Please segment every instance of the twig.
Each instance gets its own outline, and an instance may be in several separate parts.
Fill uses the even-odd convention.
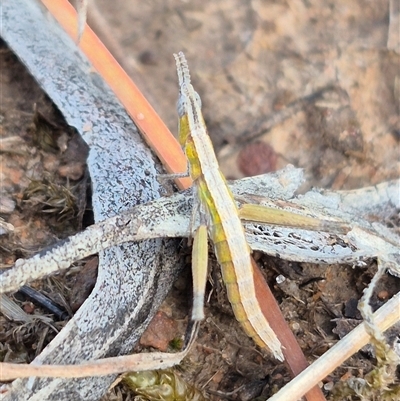
[[[28,286],[23,285],[20,289],[19,292],[23,294],[28,297],[40,306],[46,309],[56,316],[55,317],[59,320],[66,320],[68,317],[68,312],[63,309],[51,299],[38,291]]]
[[[0,363],[0,381],[9,381],[17,378],[36,377],[80,378],[85,377],[102,376],[121,373],[131,371],[138,371],[160,369],[164,369],[179,364],[182,359],[188,354],[189,348],[183,351],[176,353],[163,353],[159,352],[145,353],[100,359],[100,360],[89,362],[84,362],[78,365],[44,365]]]
[[[303,396],[306,392],[324,378],[347,359],[369,342],[370,337],[366,323],[362,323],[346,336],[309,367],[302,372],[282,389],[267,401],[281,401],[296,400]],[[400,293],[398,293],[377,311],[373,315],[375,325],[383,332],[400,320]]]

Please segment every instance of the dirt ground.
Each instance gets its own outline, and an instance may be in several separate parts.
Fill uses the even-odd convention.
[[[154,1],[98,0],[90,4],[88,17],[91,24],[151,102],[172,131],[176,132],[176,110],[177,86],[172,53],[183,50],[188,60],[194,85],[202,99],[204,115],[224,173],[231,179],[274,171],[289,164],[304,168],[307,180],[303,190],[313,187],[331,188],[335,190],[359,188],[400,177],[400,54],[389,22],[394,20],[387,1],[247,1]],[[0,235],[1,268],[10,267],[17,258],[31,256],[47,245],[74,233],[92,222],[90,207],[90,181],[85,172],[85,151],[76,132],[66,126],[58,111],[3,42],[0,47],[1,77],[0,121],[1,145],[1,189],[0,216],[15,227],[14,235]],[[343,265],[324,266],[284,262],[258,255],[259,262],[285,316],[310,362],[324,353],[360,318],[356,305],[376,269],[374,261],[362,268]],[[206,315],[195,349],[178,369],[187,382],[202,390],[212,400],[243,400],[267,399],[290,379],[286,368],[263,355],[243,333],[234,319],[216,269],[210,278]],[[22,325],[0,316],[0,353],[2,360],[29,362],[47,345],[88,295],[95,279],[96,259],[90,259],[57,276],[31,285],[50,297],[65,314],[58,317],[34,303],[23,292],[16,293],[12,298],[26,313]],[[163,307],[159,332],[169,326],[172,339],[184,332],[189,305],[190,274],[188,269],[177,282]],[[364,348],[329,376],[322,385],[328,399],[335,399],[331,392],[333,383],[353,377],[363,378],[376,362],[370,348]],[[377,289],[374,302],[377,307],[400,290],[400,280],[388,275]],[[132,400],[133,396],[124,384],[118,384],[102,400]],[[291,288],[276,285],[276,277],[281,274],[291,280]],[[51,318],[30,321],[32,314]],[[154,335],[150,335],[149,344],[156,346]],[[398,332],[391,332],[391,342],[395,341]],[[183,249],[183,257],[191,251]]]

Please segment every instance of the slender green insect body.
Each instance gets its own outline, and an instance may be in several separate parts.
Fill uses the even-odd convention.
[[[208,233],[214,245],[216,255],[222,270],[223,279],[227,288],[228,298],[232,306],[235,316],[246,332],[259,346],[269,348],[275,357],[280,360],[284,359],[279,341],[262,312],[256,297],[253,275],[253,269],[250,249],[247,243],[236,205],[232,195],[220,170],[214,151],[201,111],[201,104],[199,96],[191,85],[189,72],[186,60],[182,52],[174,56],[176,60],[180,90],[180,94],[178,102],[179,126],[179,139],[188,159],[190,175],[202,209],[206,215]]]

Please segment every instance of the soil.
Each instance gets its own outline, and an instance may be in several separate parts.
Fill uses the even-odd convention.
[[[304,191],[313,186],[338,190],[358,188],[400,177],[400,54],[389,34],[389,4],[385,1],[256,1],[155,1],[149,2],[99,0],[89,6],[89,20],[169,126],[176,133],[175,104],[177,89],[172,53],[183,50],[188,60],[194,84],[202,99],[204,115],[224,173],[230,179],[274,171],[290,163],[305,169],[307,179]],[[61,115],[5,44],[0,44],[1,77],[0,127],[1,139],[1,191],[0,216],[15,227],[15,232],[0,235],[1,268],[10,267],[18,258],[31,256],[46,246],[70,235],[91,223],[90,202],[90,181],[85,172],[85,149],[76,132],[65,124]],[[324,353],[360,319],[356,305],[376,269],[374,261],[362,268],[343,265],[324,266],[286,262],[258,254],[258,260],[285,316],[310,363]],[[217,268],[210,275],[206,313],[195,348],[179,369],[186,381],[200,389],[212,400],[252,400],[262,396],[266,399],[291,379],[285,367],[262,354],[243,333],[234,318],[225,296]],[[58,318],[19,291],[11,297],[30,316],[51,317],[22,323],[0,316],[0,354],[4,361],[30,362],[51,340],[89,294],[95,279],[96,259],[89,259],[60,274],[30,285],[50,297],[63,313]],[[162,307],[163,327],[168,326],[168,341],[176,339],[184,332],[189,308],[190,272],[189,265]],[[332,384],[353,377],[363,378],[375,365],[374,353],[368,346],[356,354],[321,383],[327,398],[332,399]],[[399,280],[388,275],[380,284],[373,301],[376,308],[400,290]],[[117,384],[102,400],[132,400],[133,396],[125,385]],[[277,285],[278,274],[287,277],[286,285]],[[390,342],[394,341],[398,332],[390,332]],[[183,246],[182,257],[191,252]]]

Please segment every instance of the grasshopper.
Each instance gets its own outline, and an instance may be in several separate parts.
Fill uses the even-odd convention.
[[[184,53],[174,54],[177,66],[180,90],[179,99],[177,105],[179,120],[179,141],[188,159],[190,177],[193,181],[194,191],[197,195],[198,203],[193,210],[199,209],[201,224],[195,236],[194,248],[197,254],[200,244],[204,250],[205,226],[213,243],[218,262],[221,266],[223,279],[227,289],[228,298],[232,306],[236,318],[250,337],[259,345],[263,347],[268,346],[277,359],[283,360],[281,344],[262,313],[256,298],[252,269],[252,263],[250,249],[246,241],[242,224],[232,195],[220,170],[213,148],[201,111],[201,100],[191,83],[188,68]],[[203,297],[205,280],[200,278],[202,288],[194,298],[192,320],[201,320],[204,316],[204,311],[198,309],[199,301]],[[194,271],[201,271],[200,275],[204,278],[206,269],[198,267]],[[194,288],[199,288],[199,283],[195,279]],[[204,252],[200,251],[201,255],[204,261]],[[197,262],[200,257],[196,254]]]
[[[307,226],[316,229],[328,230],[335,228],[334,223],[321,221],[317,219],[280,211],[278,217],[272,209],[257,206],[255,210],[249,205],[240,217],[232,194],[220,169],[201,111],[201,99],[192,86],[187,62],[183,53],[175,54],[180,91],[177,106],[179,121],[179,141],[188,159],[188,172],[177,176],[191,175],[194,191],[197,202],[193,208],[194,212],[200,211],[200,225],[194,236],[193,274],[195,294],[193,304],[192,320],[197,321],[204,319],[203,304],[207,267],[207,232],[214,246],[216,257],[221,267],[223,279],[227,289],[227,294],[236,318],[247,334],[261,347],[270,349],[274,357],[281,361],[284,360],[281,344],[262,312],[256,296],[253,274],[253,261],[250,248],[247,244],[241,218],[253,219],[255,214],[259,217],[263,210],[266,216],[265,221],[303,227]]]

